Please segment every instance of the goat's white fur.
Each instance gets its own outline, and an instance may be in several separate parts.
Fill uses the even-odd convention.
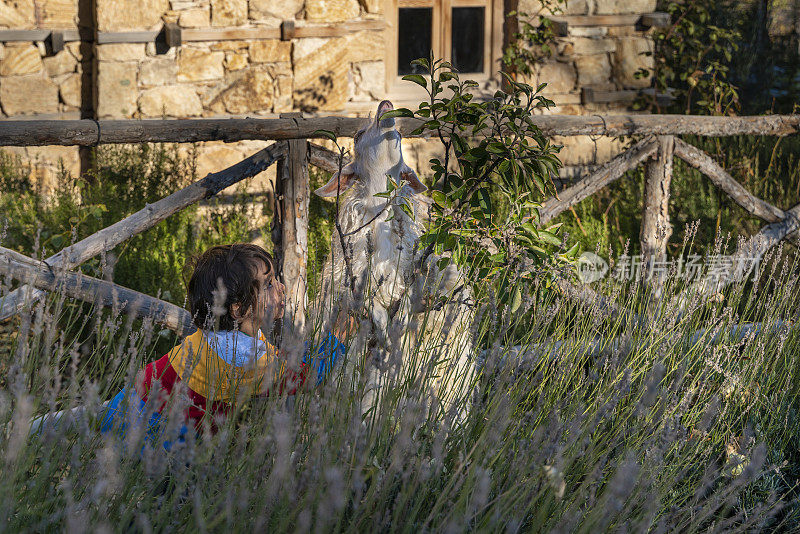
[[[331,301],[346,307],[364,307],[365,299],[370,313],[371,330],[381,348],[402,358],[400,369],[407,370],[413,365],[418,372],[421,366],[440,377],[437,394],[446,411],[458,402],[461,418],[468,403],[463,399],[474,379],[474,367],[471,361],[472,343],[470,337],[471,309],[461,302],[470,296],[466,284],[462,284],[460,272],[452,264],[440,271],[436,266],[439,258],[432,253],[419,265],[423,251],[419,241],[424,229],[420,222],[424,217],[425,199],[419,193],[425,190],[414,171],[403,160],[400,134],[395,128],[395,119],[380,120],[381,115],[393,106],[386,100],[378,106],[378,115],[355,135],[354,160],[315,193],[321,196],[336,197],[338,187],[340,198],[339,220],[357,288],[354,302],[339,235],[334,228],[331,253],[324,267],[321,300],[323,317],[332,311]],[[407,353],[397,346],[398,340],[409,328],[409,322],[414,312],[421,312],[432,297],[450,296],[459,283],[464,288],[439,311],[429,311],[426,317],[426,331],[439,333],[438,362],[410,362]],[[387,199],[374,196],[386,190],[388,174],[396,183],[405,180],[396,200],[402,197],[413,207],[416,216],[412,219],[400,208],[397,200],[387,207]],[[385,377],[376,365],[368,365],[368,385],[374,392],[365,396],[364,407],[369,407]],[[352,361],[348,363],[348,372],[355,368]],[[362,332],[355,339],[363,339],[368,335]],[[331,324],[329,315],[324,324]]]

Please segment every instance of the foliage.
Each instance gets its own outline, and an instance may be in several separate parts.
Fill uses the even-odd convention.
[[[403,108],[388,112],[388,116],[421,118],[422,124],[414,133],[429,132],[441,142],[445,155],[431,160],[433,211],[430,224],[421,241],[431,251],[449,254],[444,262],[452,261],[469,271],[477,296],[486,295],[487,286],[491,287],[500,307],[508,305],[512,314],[519,308],[522,297],[547,263],[550,267],[570,265],[578,251],[576,245],[565,251],[562,239],[555,234],[559,224],[542,228],[537,217],[541,200],[554,192],[553,179],[561,165],[557,155],[560,147],[551,143],[531,119],[533,111],[550,107],[553,103],[538,93],[543,87],[535,88],[506,77],[510,92],[499,90],[487,101],[475,101],[469,90],[478,84],[469,80],[462,80],[449,63],[431,58],[414,60],[417,65],[428,70],[428,77],[417,74],[408,75],[403,78],[424,87],[430,98],[413,111]],[[506,201],[503,209],[492,202],[492,194],[500,194]]]
[[[19,161],[4,155],[0,161],[0,186],[5,192],[0,198],[0,224],[6,228],[1,245],[28,255],[46,258],[72,243],[96,232],[187,185],[196,178],[194,154],[183,156],[176,146],[143,144],[136,146],[103,146],[95,152],[93,170],[76,179],[63,172],[59,175],[56,190],[49,195],[33,187],[26,168]],[[102,256],[87,261],[80,269],[87,274],[112,280],[121,285],[183,306],[185,300],[184,267],[190,259],[212,245],[249,240],[250,220],[246,212],[233,207],[221,208],[213,201],[203,207],[191,206],[169,217],[149,230],[128,240]]]
[[[333,230],[334,211],[331,207],[331,203],[322,197],[312,194],[309,199],[309,212],[308,245],[309,255],[307,265],[308,295],[309,301],[313,301],[321,283],[320,275],[331,247],[331,238]],[[326,183],[330,178],[330,174],[315,167],[310,167],[309,172],[310,191],[313,191]]]
[[[668,28],[656,30],[653,34],[654,52],[648,54],[654,57],[654,69],[643,68],[636,75],[643,77],[652,76],[657,93],[666,94],[670,92],[676,99],[664,109],[653,93],[641,95],[637,107],[656,113],[666,112],[705,115],[733,115],[740,107],[738,89],[729,81],[730,63],[739,46],[741,34],[738,30],[716,25],[712,20],[712,12],[715,2],[708,0],[693,0],[689,1],[669,0],[661,8],[670,14],[673,22]]]
[[[536,24],[532,23],[534,16],[528,13],[511,11],[506,14],[507,17],[517,17],[519,26],[519,32],[514,33],[510,43],[503,51],[502,63],[505,67],[506,72],[513,74],[531,74],[534,65],[543,58],[551,55],[556,35],[553,21],[547,16],[561,14],[561,7],[567,0],[542,0],[539,4],[539,10],[536,15]]]

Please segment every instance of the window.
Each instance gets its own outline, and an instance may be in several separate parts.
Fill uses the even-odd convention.
[[[400,8],[398,19],[398,75],[405,75],[423,71],[419,66],[412,66],[410,61],[422,57],[428,57],[431,53],[433,25],[433,8]]]
[[[401,79],[403,75],[415,73],[423,73],[420,67],[411,65],[412,61],[420,57],[428,57],[432,51],[435,57],[447,60],[460,72],[479,82],[490,82],[499,70],[502,44],[503,0],[387,0],[388,44],[386,53],[387,89],[390,95],[411,97],[416,90]]]

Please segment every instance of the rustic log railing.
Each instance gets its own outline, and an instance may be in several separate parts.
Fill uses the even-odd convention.
[[[105,305],[122,306],[127,313],[149,317],[182,334],[192,327],[188,312],[166,302],[70,270],[157,224],[168,216],[260,172],[277,162],[278,166],[272,236],[276,254],[287,288],[286,320],[298,334],[303,334],[306,305],[305,269],[308,252],[308,164],[332,172],[338,167],[337,154],[308,141],[322,128],[343,137],[352,137],[365,119],[341,117],[308,118],[289,113],[277,119],[221,119],[122,121],[0,121],[0,146],[70,145],[87,146],[111,143],[277,140],[275,143],[227,169],[211,174],[40,262],[0,247],[0,273],[27,284],[0,299],[0,321],[9,318],[50,290],[60,289],[71,297]],[[785,136],[800,132],[800,115],[744,117],[700,117],[677,115],[561,116],[533,116],[534,121],[546,135],[638,135],[644,138],[552,199],[545,201],[539,215],[543,224],[623,176],[627,171],[646,164],[645,196],[642,217],[641,248],[646,261],[664,258],[671,229],[667,210],[673,158],[678,157],[707,176],[744,210],[770,224],[740,245],[736,257],[760,257],[784,238],[800,243],[800,204],[786,212],[749,193],[707,154],[676,137],[685,133],[704,136],[757,135]],[[685,310],[689,298],[707,298],[735,279],[702,279],[671,302],[680,310]],[[567,297],[605,307],[614,315],[623,312],[586,286],[577,287],[564,280],[559,285]],[[407,137],[420,123],[414,119],[400,119],[399,130]]]

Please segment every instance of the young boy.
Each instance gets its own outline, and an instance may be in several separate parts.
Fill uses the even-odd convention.
[[[346,349],[332,332],[312,358],[307,352],[298,370],[287,370],[285,360],[264,336],[263,331],[270,332],[274,323],[283,317],[284,286],[277,278],[272,258],[263,248],[250,244],[234,244],[211,247],[198,258],[188,285],[189,304],[194,323],[199,328],[161,358],[145,366],[137,375],[134,389],[118,393],[110,403],[100,429],[104,433],[115,428],[124,433],[124,403],[127,395],[129,409],[136,409],[135,417],[142,420],[149,396],[157,392],[156,408],[146,427],[148,436],[155,437],[160,419],[160,414],[175,391],[183,391],[188,397],[188,407],[185,412],[186,423],[194,426],[199,433],[206,418],[216,430],[218,419],[226,416],[237,398],[266,395],[274,391],[283,394],[294,394],[312,373],[316,370],[318,386]],[[180,433],[181,437],[188,430],[184,427]]]

